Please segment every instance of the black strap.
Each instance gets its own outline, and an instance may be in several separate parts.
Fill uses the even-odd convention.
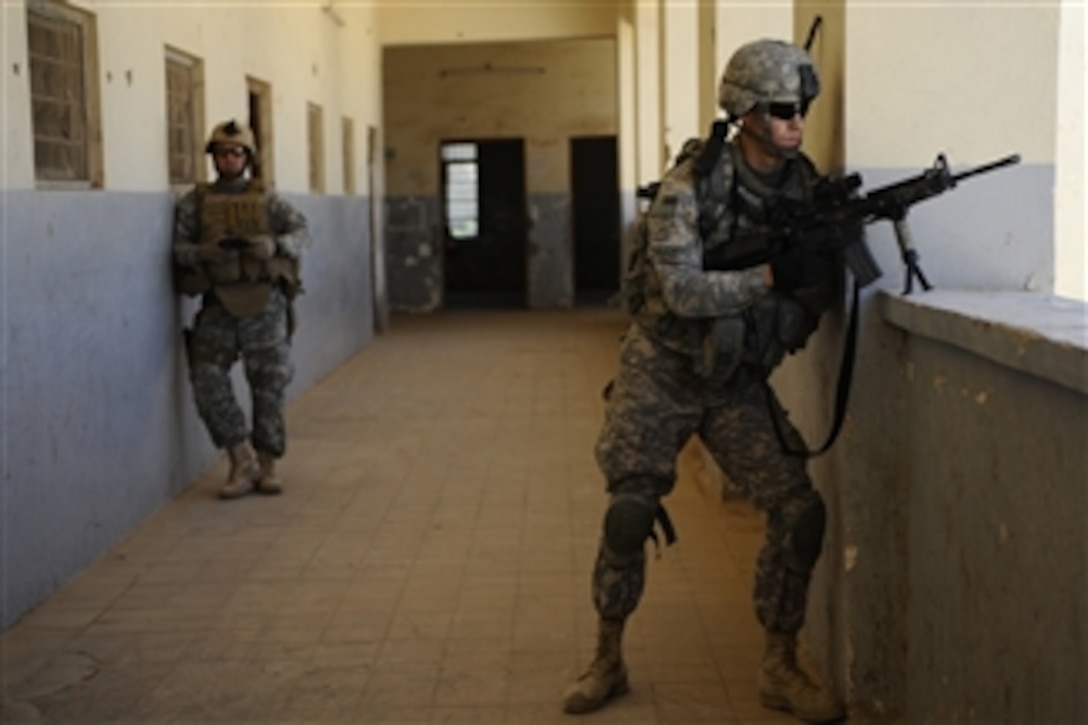
[[[807,448],[795,449],[791,447],[785,438],[774,402],[771,388],[768,382],[764,382],[768,408],[775,432],[783,451],[789,455],[807,458],[816,457],[829,450],[837,438],[845,420],[856,357],[856,347],[859,316],[859,284],[855,278],[853,285],[850,318],[848,325],[837,386],[834,419],[831,430],[825,442],[817,450],[808,450]]]
[[[663,504],[659,503],[657,512],[655,517],[656,525],[661,527],[664,537],[666,546],[670,546],[677,541],[677,536],[670,517]],[[650,536],[654,543],[657,557],[660,558],[661,552],[661,546],[658,534],[655,530],[651,529]]]

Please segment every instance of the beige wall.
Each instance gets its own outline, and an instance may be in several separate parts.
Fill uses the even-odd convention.
[[[570,136],[615,134],[617,105],[615,42],[605,40],[395,48],[387,49],[385,61],[386,143],[390,156],[387,166],[388,194],[396,196],[435,195],[438,191],[438,144],[441,139],[525,137],[528,193],[562,192],[569,188],[569,140]],[[480,69],[480,73],[462,73],[463,69]],[[443,76],[443,69],[458,72]],[[495,71],[481,70],[490,65]]]
[[[1055,290],[1058,294],[1080,300],[1088,300],[1088,226],[1085,219],[1088,214],[1088,189],[1084,182],[1088,158],[1086,116],[1088,112],[1088,97],[1085,92],[1085,80],[1088,76],[1088,55],[1085,48],[1088,35],[1088,14],[1083,3],[1066,2],[1062,4],[1061,19],[1057,146],[1056,233],[1056,271]]]
[[[666,163],[664,156],[662,100],[661,90],[662,78],[660,11],[657,2],[634,2],[635,40],[635,76],[634,80],[636,91],[637,179],[640,186],[659,179]]]
[[[413,45],[435,43],[474,43],[558,39],[615,35],[616,5],[610,2],[571,2],[567,0],[534,0],[530,2],[515,2],[511,0],[477,0],[471,3],[438,3],[381,2],[377,4],[381,44],[386,45]]]
[[[319,103],[324,109],[326,188],[330,194],[342,191],[340,118],[347,114],[355,121],[357,191],[365,194],[365,129],[380,122],[380,67],[373,6],[351,5],[338,11],[341,26],[317,5],[291,6],[226,3],[214,9],[170,3],[120,5],[87,1],[72,3],[93,12],[97,21],[105,178],[105,188],[116,190],[155,190],[167,188],[165,106],[164,46],[169,45],[204,60],[205,112],[208,125],[228,117],[247,117],[247,74],[272,85],[275,182],[284,191],[308,191],[306,102]],[[34,188],[28,78],[24,69],[16,73],[11,62],[4,63],[5,188]],[[26,28],[22,3],[3,4],[5,59],[25,58]],[[262,41],[257,43],[240,40],[239,27]]]
[[[664,124],[663,130],[665,162],[670,163],[682,146],[685,140],[691,137],[705,135],[707,129],[699,123],[700,96],[705,92],[699,85],[699,9],[695,3],[675,3],[663,2],[661,8],[662,60],[662,94],[660,99]]]
[[[1054,164],[1055,156],[1058,62],[1058,7],[1051,3],[1023,3],[906,5],[892,0],[849,0],[848,5],[850,31],[847,37],[847,122],[851,130],[847,138],[849,161],[858,166],[913,167],[930,160],[940,148],[957,164],[975,164],[1018,150],[1025,163]]]
[[[800,45],[804,44],[816,17],[819,16],[822,20],[809,51],[817,67],[820,81],[820,95],[813,104],[806,125],[804,149],[823,173],[843,171],[845,161],[845,137],[848,133],[845,122],[844,91],[845,0],[799,0],[796,5],[792,32],[787,37]]]
[[[714,13],[715,63],[719,76],[734,51],[744,43],[761,38],[771,38],[788,40],[793,37],[793,2],[732,3],[717,0]]]

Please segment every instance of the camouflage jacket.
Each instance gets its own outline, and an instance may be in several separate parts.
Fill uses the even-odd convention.
[[[778,196],[805,198],[816,178],[815,168],[804,155],[788,162],[772,186],[751,171],[743,159],[736,141],[725,144],[716,166],[707,176],[695,174],[695,158],[687,158],[675,166],[664,178],[646,217],[648,271],[646,275],[645,304],[635,320],[649,335],[671,349],[698,359],[696,367],[728,376],[742,361],[767,373],[786,355],[802,346],[817,324],[822,302],[811,304],[806,293],[786,295],[769,288],[763,265],[741,270],[721,271],[704,269],[704,250],[764,229],[762,214],[767,202]]]

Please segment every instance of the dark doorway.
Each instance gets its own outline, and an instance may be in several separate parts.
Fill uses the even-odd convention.
[[[571,138],[571,169],[572,215],[575,297],[575,305],[596,305],[605,303],[619,289],[620,251],[620,205],[618,183],[617,143],[615,136]]]
[[[445,307],[525,307],[527,303],[527,225],[523,139],[443,141],[441,154],[445,228],[444,241]]]
[[[254,135],[257,151],[252,170],[253,177],[260,179],[269,185],[274,185],[273,157],[271,151],[272,129],[272,91],[269,83],[247,76],[247,99],[248,123]]]

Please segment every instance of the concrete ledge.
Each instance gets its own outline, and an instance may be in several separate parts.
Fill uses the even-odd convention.
[[[880,312],[886,322],[909,332],[956,346],[997,363],[1064,386],[1088,396],[1088,304],[1066,298],[1027,292],[990,292],[933,290],[900,297],[883,291],[879,293]]]

